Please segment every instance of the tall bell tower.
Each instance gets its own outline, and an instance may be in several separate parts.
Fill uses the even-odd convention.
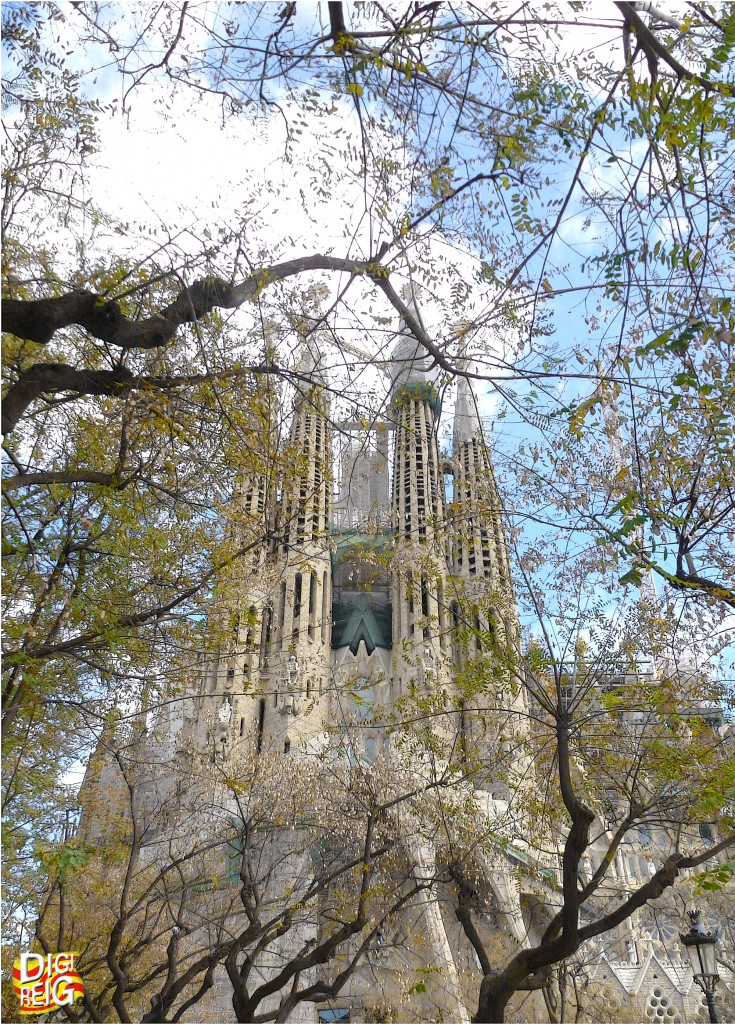
[[[322,354],[313,334],[304,338],[288,443],[283,463],[274,557],[277,579],[271,595],[269,635],[263,639],[267,646],[263,676],[266,705],[264,721],[257,723],[256,740],[259,749],[266,747],[284,751],[312,748],[322,732],[328,701],[331,606],[331,572],[332,464],[327,383]]]
[[[451,642],[447,612],[446,507],[443,464],[439,449],[437,432],[440,409],[436,378],[431,359],[423,350],[402,319],[392,358],[392,382],[390,406],[394,429],[392,524],[394,532],[393,601],[393,700],[400,699],[411,685],[418,685],[420,690],[445,690],[450,683]],[[421,319],[412,294],[408,292],[405,297],[414,316]]]
[[[467,694],[462,724],[463,741],[467,749],[484,758],[492,749],[496,762],[504,747],[523,773],[525,758],[521,756],[519,743],[527,728],[527,711],[523,689],[509,668],[518,662],[519,626],[512,584],[504,523],[492,460],[477,402],[469,378],[462,376],[458,380],[453,430],[453,499],[449,508],[450,562],[454,586],[450,603],[455,671],[481,683],[481,691]]]

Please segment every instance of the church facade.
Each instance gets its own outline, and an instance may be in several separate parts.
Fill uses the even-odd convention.
[[[361,702],[375,708],[394,708],[413,688],[455,699],[454,680],[465,662],[479,654],[483,636],[518,632],[500,504],[481,419],[467,379],[460,380],[455,412],[452,466],[438,447],[439,402],[434,378],[407,332],[398,335],[388,420],[371,424],[339,423],[337,459],[326,378],[319,365],[320,353],[308,346],[301,366],[288,443],[293,469],[281,483],[277,502],[268,494],[265,478],[240,478],[235,499],[245,520],[256,525],[266,509],[278,504],[269,544],[254,548],[249,566],[260,582],[237,597],[238,607],[228,609],[233,633],[229,651],[210,670],[204,687],[217,694],[221,755],[226,756],[235,736],[251,736],[257,750],[316,752],[344,713],[334,702],[357,684]],[[359,740],[361,757],[372,760],[386,749],[386,732],[366,726]],[[458,712],[450,724],[463,744],[478,744],[477,723]],[[453,480],[453,501],[447,503],[445,478]],[[274,580],[269,588],[261,585],[268,574]]]
[[[474,800],[490,829],[534,788],[534,769],[526,753],[533,741],[524,687],[508,675],[498,651],[519,649],[520,638],[502,510],[483,423],[468,378],[458,379],[451,459],[438,446],[439,399],[433,367],[402,323],[394,346],[389,412],[381,422],[335,422],[330,406],[330,383],[317,346],[307,339],[297,378],[287,447],[288,472],[275,481],[265,473],[238,476],[229,530],[232,541],[246,552],[220,595],[216,612],[223,641],[218,656],[203,659],[187,685],[157,713],[145,739],[148,764],[171,764],[193,749],[221,772],[237,771],[238,759],[278,755],[306,772],[309,758],[329,759],[337,749],[349,764],[366,766],[401,758],[399,718],[417,706],[433,721],[432,730],[446,763],[470,765]],[[369,958],[332,1000],[300,1002],[284,1019],[303,1022],[391,1020],[469,1021],[479,981],[478,965],[457,918],[446,912],[437,886],[428,886],[405,913],[392,948]],[[648,920],[633,918],[591,952],[584,976],[599,1020],[666,1020],[674,1024],[708,1019],[690,971],[668,951]],[[477,870],[487,891],[485,932],[500,959],[539,939],[558,902],[560,863],[550,854],[543,858],[499,828],[493,853],[479,858]],[[232,1020],[231,994],[221,969],[215,987],[183,1019]],[[610,871],[621,887],[634,886],[651,871],[643,845],[622,849]],[[406,834],[402,856],[409,876],[428,878],[436,869],[437,848]],[[407,989],[390,981],[390,956],[425,971],[431,982]],[[525,993],[508,1019],[553,1020],[539,993]],[[497,682],[482,712],[463,681],[478,670]],[[287,944],[316,942],[320,929],[317,911],[312,925],[284,938],[281,959],[293,953]],[[141,790],[159,794],[164,771],[141,783]],[[263,953],[262,976],[269,972],[271,949]],[[587,870],[595,870],[591,848]]]

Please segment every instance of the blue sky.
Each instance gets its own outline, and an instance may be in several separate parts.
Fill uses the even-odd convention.
[[[243,237],[249,261],[320,252],[366,253],[385,230],[376,182],[362,177],[357,159],[360,136],[359,109],[377,114],[371,67],[352,71],[350,79],[362,87],[359,105],[349,94],[333,98],[311,72],[297,80],[298,103],[289,97],[278,78],[269,84],[270,110],[252,106],[223,115],[220,98],[173,87],[162,70],[151,74],[135,89],[113,69],[109,54],[102,46],[79,45],[75,33],[83,27],[78,10],[58,4],[66,19],[53,28],[67,44],[69,66],[81,72],[84,91],[110,106],[99,120],[99,147],[87,160],[86,208],[66,258],[93,261],[110,254],[144,261],[164,243],[183,259],[198,256],[195,276],[203,267],[228,276]],[[622,132],[610,133],[601,149],[592,153],[553,242],[530,262],[528,275],[545,301],[538,306],[536,320],[548,333],[524,348],[519,363],[537,370],[556,349],[563,375],[532,383],[517,379],[510,386],[521,401],[536,389],[548,410],[570,405],[594,391],[594,358],[599,349],[615,341],[622,326],[621,303],[604,296],[602,268],[588,261],[605,254],[607,228],[599,208],[592,208],[582,194],[621,188],[646,142],[627,139]],[[461,233],[460,212],[448,214],[441,231],[417,231],[407,252],[392,255],[399,281],[410,264],[423,287],[422,313],[431,333],[441,342],[464,322],[487,321],[474,338],[480,363],[501,387],[508,387],[505,361],[518,363],[517,350],[528,327],[534,287],[516,295],[517,324],[496,317],[498,289],[485,272],[492,244],[512,247],[515,237],[502,208],[479,221],[486,233],[477,239]],[[387,358],[393,339],[395,313],[376,290],[357,282],[331,321],[340,337],[379,360]],[[531,217],[564,195],[574,170],[577,142],[570,141],[575,119],[545,138],[540,164],[526,170],[539,179],[537,192],[526,189]],[[620,26],[597,21],[594,27],[571,27],[540,41],[549,59],[618,61]],[[548,433],[498,399],[496,388],[478,385],[483,413],[497,415],[493,434],[499,459],[517,454],[518,444],[548,446]],[[393,153],[389,224],[418,209],[410,185],[408,148],[396,147],[395,125],[374,125],[371,143],[382,160]],[[458,135],[440,108],[424,159],[436,164],[449,143],[453,145],[454,182],[477,171],[475,140]],[[358,409],[377,403],[383,375],[365,371],[345,401]],[[512,97],[523,95],[511,73],[530,74],[508,45],[508,81],[498,83],[498,66],[488,64],[488,75],[512,109]],[[299,4],[294,40],[326,32],[325,8]],[[344,391],[357,357],[333,350],[333,379]],[[663,212],[649,220],[648,244],[665,241],[677,225]],[[247,333],[258,313],[244,308],[230,315],[231,328]],[[208,39],[206,26],[187,37],[190,66]],[[597,101],[588,84],[570,78],[565,85]],[[111,213],[117,222],[102,226],[92,212],[96,206]],[[323,277],[334,300],[347,280]],[[487,184],[477,190],[477,203],[499,198]],[[224,32],[229,6],[217,7],[217,27]],[[291,337],[284,332],[285,358],[297,360]],[[133,17],[123,24],[122,39],[136,30]],[[298,293],[299,284],[284,290],[284,302]],[[445,405],[448,421],[453,394],[448,390]],[[311,101],[304,99],[307,88],[316,88]],[[640,323],[643,342],[650,325]],[[146,57],[160,58],[160,47]],[[513,187],[504,197],[512,204]],[[211,256],[200,256],[210,244]]]

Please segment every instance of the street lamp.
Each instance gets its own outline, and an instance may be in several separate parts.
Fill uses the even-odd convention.
[[[718,1024],[714,1001],[714,990],[719,977],[717,969],[715,946],[717,939],[717,931],[706,931],[700,920],[700,913],[697,909],[687,912],[691,923],[689,932],[684,935],[680,935],[681,942],[686,947],[690,959],[695,981],[704,992],[711,1024]]]

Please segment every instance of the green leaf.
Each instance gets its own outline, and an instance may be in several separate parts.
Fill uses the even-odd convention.
[[[638,586],[640,585],[643,579],[643,574],[641,570],[636,568],[629,571],[621,577],[619,579],[619,583],[622,585],[632,584]]]

